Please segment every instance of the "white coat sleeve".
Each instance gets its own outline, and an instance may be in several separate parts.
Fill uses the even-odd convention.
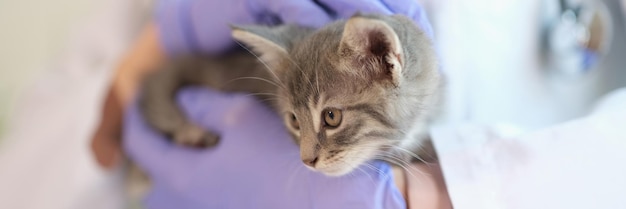
[[[433,142],[438,153],[443,173],[454,208],[459,209],[540,209],[567,208],[571,209],[584,208],[626,208],[626,88],[601,102],[598,109],[586,117],[537,131],[513,137],[504,137],[493,127],[468,124],[452,128],[440,127],[432,129]]]

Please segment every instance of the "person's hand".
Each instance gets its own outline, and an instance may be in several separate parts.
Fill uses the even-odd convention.
[[[270,0],[232,0],[226,1],[204,0],[178,0],[176,1],[161,1],[157,13],[157,24],[162,35],[164,45],[167,52],[172,55],[192,52],[213,53],[220,53],[234,45],[231,35],[230,24],[265,24],[292,23],[314,27],[319,27],[339,18],[347,18],[358,12],[367,13],[390,14],[401,14],[412,18],[432,39],[432,31],[425,13],[416,0]]]
[[[153,185],[144,203],[147,208],[321,208],[327,209],[338,208],[344,209],[349,208],[361,209],[372,208],[389,209],[406,207],[401,194],[394,184],[393,176],[388,164],[380,162],[372,162],[343,177],[327,177],[322,174],[307,169],[300,160],[298,147],[291,139],[278,116],[259,102],[248,96],[219,93],[207,89],[195,88],[183,90],[178,96],[179,103],[186,113],[193,121],[207,129],[217,132],[223,138],[216,147],[207,149],[196,149],[174,145],[145,124],[136,105],[132,106],[126,115],[123,139],[124,146],[133,161],[137,163],[149,176]]]

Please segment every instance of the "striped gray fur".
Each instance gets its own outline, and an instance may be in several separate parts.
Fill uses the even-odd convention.
[[[198,57],[181,59],[172,62],[147,80],[141,102],[144,116],[150,125],[173,138],[178,144],[210,146],[218,142],[218,136],[202,129],[189,121],[178,108],[173,98],[178,89],[186,85],[203,85],[225,91],[238,91],[258,93],[265,99],[274,99],[270,104],[284,119],[288,130],[300,146],[301,157],[310,168],[328,175],[344,175],[367,161],[381,157],[395,163],[398,158],[405,161],[415,154],[424,140],[425,131],[438,106],[441,82],[436,57],[429,38],[409,19],[403,16],[357,15],[347,20],[337,21],[317,30],[291,25],[275,27],[255,26],[238,26],[233,28],[233,37],[253,51],[260,61],[253,54],[237,52],[221,57]],[[336,127],[329,127],[324,117],[330,109],[342,114],[341,123]],[[298,129],[291,125],[292,113],[300,124]],[[245,77],[257,77],[271,82],[266,82],[259,79],[242,79]],[[267,97],[270,93],[277,97]]]

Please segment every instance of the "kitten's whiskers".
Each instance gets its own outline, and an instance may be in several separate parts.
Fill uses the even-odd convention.
[[[233,82],[240,80],[247,79],[258,80],[266,82],[271,84],[279,88],[283,88],[284,90],[284,87],[275,82],[271,81],[270,80],[259,77],[241,77],[233,79],[232,79],[228,81],[224,84],[221,86],[225,86]]]
[[[252,96],[263,95],[274,96],[274,98],[279,99],[283,99],[288,100],[288,98],[277,94],[271,93],[251,93],[249,94],[244,95],[247,96]]]
[[[251,50],[249,49],[244,45],[238,41],[235,40],[235,42],[251,54],[256,57],[256,59],[260,61],[266,68],[277,80],[281,85],[284,85],[284,84],[271,68],[270,68],[268,64],[266,63],[257,55]],[[284,86],[283,87],[283,89],[287,89]]]
[[[381,145],[384,147],[388,147],[393,149],[393,151],[401,151],[407,154],[416,159],[421,161],[422,163],[429,164],[429,163],[420,157],[416,154],[406,149],[394,144],[385,144]],[[421,149],[421,146],[420,147]]]
[[[394,164],[401,167],[401,168],[409,173],[413,178],[417,178],[415,174],[412,171],[411,173],[410,165],[407,165],[404,161],[384,155],[378,155],[373,159],[377,159],[386,161]],[[422,172],[416,169],[413,170],[415,170],[423,174]]]
[[[359,165],[356,169],[361,172],[368,176],[368,177],[372,183],[373,184],[375,185],[376,183],[370,174],[364,170],[363,170]]]

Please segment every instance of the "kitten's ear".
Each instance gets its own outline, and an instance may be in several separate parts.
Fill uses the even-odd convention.
[[[259,57],[260,60],[266,64],[272,69],[276,69],[276,61],[283,57],[287,57],[287,46],[288,42],[282,39],[281,29],[277,28],[273,28],[262,26],[231,26],[232,30],[232,37],[237,41],[251,48],[252,52]]]
[[[402,46],[396,33],[389,25],[381,20],[367,18],[367,17],[356,16],[349,19],[345,25],[339,49],[339,53],[351,66],[364,71],[368,75],[372,76],[373,79],[389,79],[396,87],[401,81],[401,74],[404,62]]]

